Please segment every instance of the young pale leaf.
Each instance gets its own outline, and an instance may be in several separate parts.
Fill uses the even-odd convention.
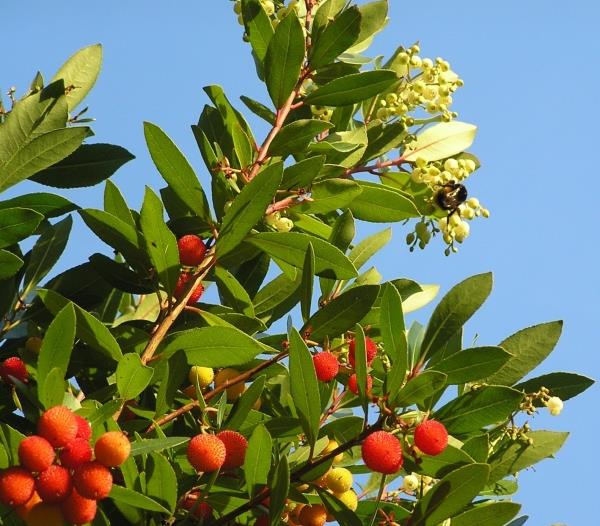
[[[171,464],[165,457],[160,454],[152,452],[149,456],[146,462],[145,470],[146,478],[146,495],[164,506],[172,512],[174,512],[177,499],[178,490],[177,477]]]
[[[435,370],[447,374],[447,384],[461,384],[485,378],[500,369],[512,356],[501,347],[480,347],[476,348],[466,349],[456,353],[435,364]]]
[[[306,323],[310,317],[310,312],[312,301],[314,277],[314,272],[315,260],[314,251],[311,243],[309,243],[305,258],[302,274],[302,279],[300,288],[301,294],[301,310],[303,321]]]
[[[463,513],[452,518],[452,526],[478,526],[482,525],[489,526],[503,526],[515,516],[519,511],[522,505],[512,502],[504,502],[487,502],[470,509]]]
[[[427,305],[436,298],[440,288],[440,285],[424,284],[420,284],[420,290],[403,299],[403,310],[405,314],[411,312],[415,311]]]
[[[280,260],[296,268],[302,268],[308,244],[312,243],[315,254],[315,273],[320,276],[342,279],[349,279],[357,276],[357,272],[353,265],[341,251],[327,242],[312,236],[294,232],[283,233],[269,232],[264,232],[249,236],[248,242],[260,248],[276,260]]]
[[[563,400],[567,400],[583,392],[594,384],[594,380],[578,374],[565,372],[551,373],[527,380],[515,386],[516,389],[526,393],[531,393],[539,391],[541,387],[547,388],[550,392],[550,396],[557,396]],[[540,401],[536,401],[537,404],[542,405]]]
[[[394,392],[400,388],[404,380],[408,365],[408,347],[405,330],[405,325],[402,307],[402,300],[399,292],[392,284],[386,283],[383,288],[383,295],[381,300],[380,315],[380,329],[386,355],[390,358],[393,364],[392,372],[388,378],[388,386],[389,392]],[[397,378],[394,382],[391,378]]]
[[[307,96],[305,100],[307,104],[337,107],[346,106],[357,103],[386,91],[399,80],[394,71],[386,70],[375,70],[349,75],[332,81],[314,91]]]
[[[153,369],[143,364],[139,356],[135,353],[127,353],[121,359],[118,364],[116,372],[116,378],[117,388],[121,398],[125,400],[129,400],[133,399],[138,395],[149,385],[153,375]]]
[[[287,457],[282,454],[275,470],[275,475],[269,483],[269,488],[271,489],[269,505],[269,516],[271,526],[279,526],[281,523],[281,515],[285,507],[290,487],[290,472]]]
[[[169,296],[173,295],[180,271],[180,265],[177,239],[164,222],[162,202],[160,198],[147,186],[140,215],[140,224],[147,253],[160,281]]]
[[[161,504],[154,500],[138,492],[116,484],[113,484],[109,497],[116,503],[122,503],[141,509],[166,514],[170,514],[170,511]]]
[[[292,328],[289,338],[289,367],[291,395],[309,444],[313,447],[317,439],[321,410],[318,382],[311,354],[296,329]]]
[[[8,247],[17,243],[31,235],[36,229],[44,217],[43,215],[33,210],[24,208],[7,208],[5,209],[0,209],[0,248]]]
[[[244,288],[231,273],[222,267],[217,266],[214,272],[214,276],[224,305],[231,307],[237,312],[241,313],[254,318],[254,308],[251,300],[248,294]]]
[[[512,355],[505,365],[496,373],[487,378],[487,383],[506,385],[511,385],[515,383],[532,370],[550,354],[559,340],[562,330],[563,321],[556,321],[537,325],[522,330],[512,335],[498,345],[504,349]]]
[[[348,257],[357,269],[360,269],[369,259],[386,245],[388,244],[392,236],[392,228],[388,228],[384,230],[367,237],[354,246]]]
[[[23,260],[11,252],[1,249],[0,250],[0,281],[11,277],[15,275],[23,265]]]
[[[419,217],[420,214],[413,201],[403,193],[391,187],[376,183],[361,181],[359,183],[362,191],[354,200],[349,207],[355,218],[371,222],[395,222],[414,217]]]
[[[390,389],[390,404],[400,407],[406,407],[411,405],[420,403],[434,395],[439,389],[443,388],[446,383],[446,375],[432,370],[427,370],[408,381],[404,387],[395,393]]]
[[[402,154],[402,159],[406,161],[414,161],[419,158],[429,162],[447,158],[458,154],[469,148],[473,142],[478,128],[474,125],[456,121],[445,123],[439,123],[427,129],[417,136],[416,141],[409,146]]]
[[[225,214],[216,245],[216,252],[220,259],[237,247],[250,231],[264,216],[266,209],[273,199],[281,181],[283,172],[283,163],[279,162],[270,165],[261,171],[242,191],[235,199]]]
[[[265,58],[264,69],[266,83],[269,94],[276,108],[281,108],[289,98],[298,81],[305,56],[305,40],[301,24],[296,13],[292,10],[278,25],[269,43]]]
[[[263,62],[271,39],[273,36],[273,29],[270,19],[259,0],[241,0],[241,12],[249,42],[259,62]]]
[[[324,121],[313,119],[300,119],[289,124],[283,127],[275,137],[269,148],[269,154],[275,156],[286,157],[289,155],[303,151],[316,136],[332,127],[333,125]]]
[[[251,498],[266,486],[271,465],[272,437],[262,424],[256,426],[249,439],[243,467],[248,493]]]
[[[459,331],[462,327],[480,307],[490,294],[492,287],[492,273],[486,273],[470,277],[452,288],[441,301],[435,309],[431,317],[422,343],[421,352],[422,358],[430,358],[438,352],[455,333]]]
[[[59,188],[77,188],[93,186],[109,178],[124,164],[135,158],[129,151],[122,147],[110,144],[96,143],[98,144],[83,144],[70,155],[49,167],[33,175],[30,179],[44,185]]]
[[[155,165],[163,178],[179,198],[191,212],[207,221],[211,220],[209,207],[206,196],[198,179],[192,167],[187,159],[179,149],[160,127],[148,122],[144,122],[144,134],[149,152]]]

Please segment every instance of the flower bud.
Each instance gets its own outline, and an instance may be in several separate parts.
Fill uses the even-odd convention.
[[[564,404],[562,400],[558,397],[554,396],[548,399],[545,403],[549,410],[552,416],[558,416],[561,412],[563,408]]]

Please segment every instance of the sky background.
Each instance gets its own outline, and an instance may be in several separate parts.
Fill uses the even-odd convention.
[[[470,237],[457,255],[445,258],[442,245],[434,241],[426,251],[409,254],[404,242],[405,231],[396,224],[394,241],[375,262],[385,278],[408,277],[423,283],[440,283],[443,292],[469,275],[492,270],[496,280],[493,294],[467,327],[465,342],[478,333],[478,344],[495,344],[523,327],[557,319],[565,319],[564,333],[555,352],[535,373],[570,370],[600,379],[598,301],[600,297],[598,230],[599,193],[594,157],[598,150],[598,98],[600,41],[596,38],[600,4],[595,0],[579,0],[568,5],[554,0],[486,2],[429,0],[426,5],[391,0],[390,24],[376,39],[372,54],[389,54],[400,44],[421,43],[422,57],[444,57],[466,82],[456,95],[453,109],[459,112],[459,119],[479,125],[478,137],[471,151],[481,158],[482,168],[468,181],[469,192],[491,210],[492,218],[473,222]],[[221,84],[233,102],[242,94],[268,103],[267,92],[254,73],[252,60],[228,0],[179,0],[172,2],[137,0],[72,3],[74,2],[0,2],[3,25],[1,34],[0,87],[4,93],[13,84],[22,95],[38,68],[49,79],[67,57],[85,45],[100,42],[104,47],[104,66],[98,83],[85,102],[96,119],[94,141],[123,145],[138,157],[113,177],[132,207],[139,209],[145,184],[157,189],[163,185],[146,152],[141,123],[146,119],[161,126],[181,147],[206,183],[208,179],[190,129],[207,100],[201,88],[209,84]],[[597,490],[598,387],[594,387],[579,398],[566,403],[563,414],[555,419],[541,413],[531,427],[572,431],[572,435],[556,460],[546,461],[520,476],[521,489],[517,497],[532,526],[556,524],[575,526],[597,524],[600,508]],[[85,261],[97,241],[76,216],[76,224],[63,269]],[[102,208],[102,189],[59,191],[82,206]],[[44,189],[35,183],[24,183],[4,196]],[[249,118],[258,138],[266,131],[262,122]],[[428,320],[426,309],[410,319]]]

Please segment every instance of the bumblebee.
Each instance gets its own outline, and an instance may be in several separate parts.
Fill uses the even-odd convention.
[[[468,195],[466,187],[463,185],[454,181],[449,181],[448,183],[443,185],[434,195],[434,200],[436,205],[443,210],[448,211],[448,217],[457,212],[458,212],[459,206],[467,200]]]

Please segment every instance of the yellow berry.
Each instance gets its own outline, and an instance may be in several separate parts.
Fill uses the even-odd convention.
[[[338,467],[330,470],[327,474],[325,480],[327,487],[335,493],[343,493],[351,489],[353,482],[353,477],[351,472],[345,468]]]
[[[218,372],[215,377],[215,386],[218,387],[222,385],[229,380],[239,376],[240,372],[238,370],[231,368],[225,368]],[[227,395],[227,400],[232,401],[236,400],[245,390],[245,386],[244,382],[240,382],[231,386],[226,389]]]
[[[358,504],[358,495],[351,489],[342,493],[334,493],[335,496],[348,508],[353,511],[357,510]]]
[[[328,454],[339,447],[339,446],[338,442],[332,439],[330,439],[327,445],[320,454],[324,455]],[[343,453],[340,453],[334,457],[333,460],[334,463],[338,463],[342,461],[343,457]]]
[[[205,367],[199,366],[192,366],[189,372],[188,379],[193,386],[197,382],[200,388],[206,387],[211,384],[214,379],[214,372],[212,368]]]

